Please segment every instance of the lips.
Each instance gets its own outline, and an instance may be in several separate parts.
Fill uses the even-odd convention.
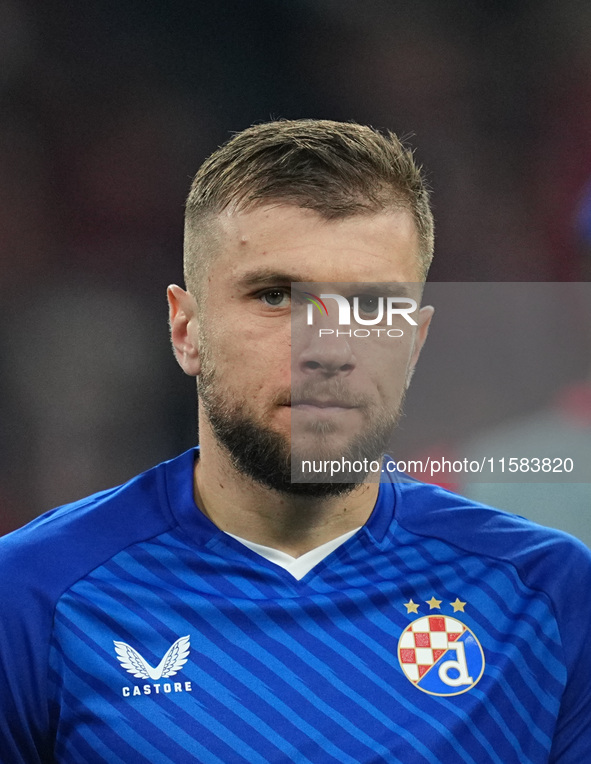
[[[313,406],[319,408],[355,408],[357,407],[345,401],[338,399],[322,399],[304,398],[304,399],[292,401],[290,405],[293,407],[298,406]]]

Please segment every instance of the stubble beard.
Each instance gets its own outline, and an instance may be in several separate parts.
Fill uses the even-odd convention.
[[[302,471],[302,460],[328,460],[335,459],[360,463],[381,462],[391,436],[400,418],[402,407],[402,400],[394,411],[374,408],[362,432],[352,437],[348,445],[337,454],[327,441],[335,426],[321,420],[311,425],[316,439],[314,453],[298,453],[297,447],[283,434],[263,425],[252,412],[246,399],[239,400],[220,384],[211,361],[206,351],[202,356],[202,367],[198,384],[198,392],[213,433],[218,443],[228,456],[233,467],[246,476],[266,487],[287,495],[312,498],[335,497],[348,494],[367,478],[368,470],[339,472],[338,479],[325,472],[313,475]],[[284,405],[291,399],[290,390],[277,397],[273,405]],[[334,396],[342,382],[333,383],[330,394]],[[358,403],[364,402],[369,411],[369,401],[359,397]],[[314,397],[303,392],[298,398]]]

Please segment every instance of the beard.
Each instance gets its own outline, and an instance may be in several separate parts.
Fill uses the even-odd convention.
[[[319,394],[342,401],[361,410],[366,416],[363,431],[351,437],[347,446],[335,454],[335,446],[330,445],[328,438],[338,427],[338,423],[319,420],[310,424],[306,436],[314,435],[314,454],[303,455],[297,445],[298,436],[290,438],[262,424],[252,412],[246,399],[239,400],[219,383],[205,352],[198,384],[198,391],[211,428],[219,444],[228,455],[233,466],[241,473],[266,487],[291,496],[318,498],[338,497],[348,494],[367,477],[369,471],[340,471],[337,479],[326,472],[312,474],[303,472],[302,460],[337,460],[353,463],[377,461],[380,465],[391,435],[399,420],[402,400],[393,412],[378,406],[365,396],[351,396],[342,380],[307,383],[299,389],[278,394],[272,406],[290,405],[291,399],[298,400],[314,398]]]

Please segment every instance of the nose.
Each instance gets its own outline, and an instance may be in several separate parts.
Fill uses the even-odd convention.
[[[314,375],[326,377],[347,376],[353,371],[356,365],[356,361],[349,335],[349,329],[344,327],[321,330],[315,327],[308,335],[296,361],[300,372],[310,376]]]

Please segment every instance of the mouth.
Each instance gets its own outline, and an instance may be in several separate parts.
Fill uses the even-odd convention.
[[[344,418],[348,421],[350,417],[355,416],[359,410],[358,406],[354,405],[349,401],[337,398],[304,398],[292,400],[289,408],[291,412],[292,422],[301,417],[306,421],[310,420],[314,422],[329,420],[336,420],[340,421]]]
[[[307,407],[321,409],[352,409],[357,407],[345,401],[337,399],[323,399],[305,398],[303,399],[291,401],[288,405],[293,408],[300,408]]]

